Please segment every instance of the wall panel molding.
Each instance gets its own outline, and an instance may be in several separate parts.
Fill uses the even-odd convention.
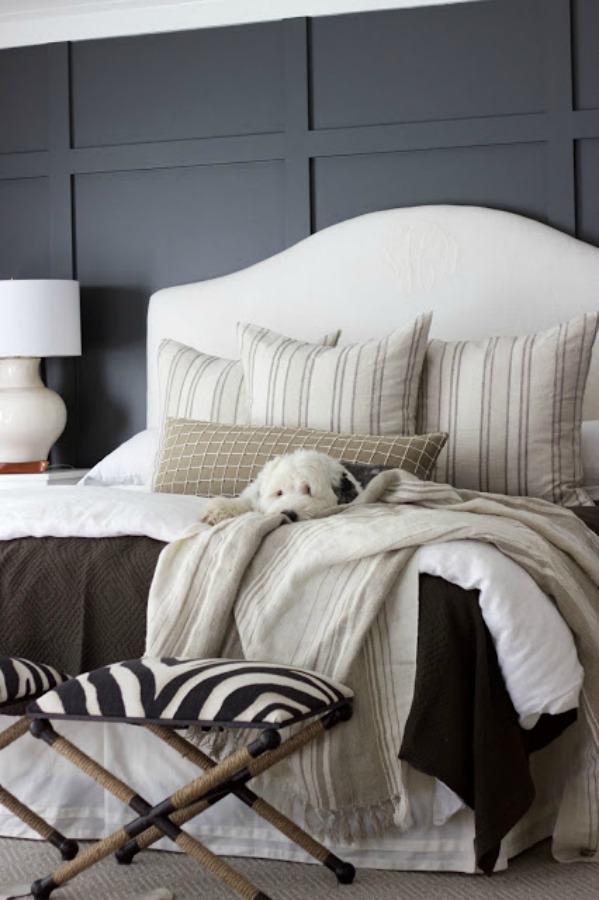
[[[310,156],[307,143],[310,117],[310,88],[308,23],[304,18],[285,22],[285,133],[284,137],[285,157],[285,245],[289,246],[308,236],[311,230]]]
[[[69,155],[71,144],[70,73],[69,44],[56,44],[47,47],[48,59],[47,93],[48,97],[48,157],[49,208],[48,227],[50,254],[50,277],[69,279],[76,278],[73,241],[72,180],[69,164]],[[77,410],[79,406],[79,361],[72,359],[48,359],[43,362],[46,385],[58,392],[65,402],[68,410]],[[69,462],[79,455],[79,414],[68,416],[66,426],[59,443],[53,451],[53,462]]]
[[[553,225],[572,235],[576,233],[576,200],[573,125],[573,89],[572,24],[570,0],[555,0],[547,5],[544,33],[547,101],[549,118],[548,163],[547,169],[548,189],[547,216]]]

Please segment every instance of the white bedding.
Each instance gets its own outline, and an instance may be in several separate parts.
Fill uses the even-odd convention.
[[[523,727],[531,728],[542,713],[558,713],[577,706],[583,675],[571,633],[551,601],[524,570],[492,546],[473,541],[453,541],[422,547],[418,552],[419,571],[439,576],[466,589],[479,588],[482,614],[493,638],[507,687]],[[29,536],[82,537],[101,537],[125,535],[145,535],[164,542],[173,541],[197,525],[206,499],[192,496],[128,491],[112,487],[63,487],[3,491],[0,509],[0,540]]]
[[[3,492],[0,507],[0,539],[12,539],[29,536],[80,537],[104,537],[124,535],[143,535],[162,541],[171,541],[179,537],[200,519],[206,500],[193,496],[137,491],[123,488],[80,486],[60,486],[51,488],[11,489]]]
[[[493,546],[475,541],[463,540],[424,546],[418,550],[419,571],[441,577],[465,589],[480,589],[479,599],[482,615],[493,639],[505,683],[523,728],[532,728],[536,723],[540,713],[558,714],[576,706],[582,681],[582,669],[578,661],[573,638],[552,601],[537,586],[529,574]]]

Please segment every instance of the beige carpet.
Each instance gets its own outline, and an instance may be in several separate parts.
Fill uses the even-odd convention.
[[[232,860],[233,864],[274,900],[399,900],[487,900],[597,900],[599,896],[599,864],[560,865],[551,859],[548,842],[544,842],[513,861],[508,870],[489,877],[457,874],[397,872],[359,870],[353,886],[339,886],[331,873],[319,866],[257,860]],[[166,900],[169,895],[157,888],[166,888],[174,899],[234,900],[235,895],[189,858],[177,853],[147,851],[131,867],[121,867],[111,857],[78,877],[70,884],[57,890],[52,896],[60,900]],[[5,885],[17,882],[28,884],[35,878],[49,874],[59,859],[57,852],[42,842],[1,838],[0,843],[0,896]]]

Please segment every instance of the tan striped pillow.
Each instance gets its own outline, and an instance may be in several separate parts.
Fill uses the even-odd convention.
[[[165,416],[183,416],[227,423],[247,421],[247,403],[243,373],[240,361],[213,356],[167,338],[161,342],[158,352],[158,372],[161,410]]]
[[[243,323],[238,324],[238,335],[248,394],[250,422],[256,424],[314,428],[351,434],[414,434],[419,381],[432,317],[430,313],[421,316],[409,327],[395,331],[381,340],[370,340],[363,343],[333,348],[316,346],[286,338],[265,328]]]
[[[161,417],[178,416],[230,424],[249,421],[243,368],[240,360],[232,360],[211,355],[173,340],[165,339],[160,344],[158,352],[158,371]],[[323,337],[319,343],[325,346],[336,347],[341,331],[336,331]]]
[[[580,441],[582,402],[599,316],[593,312],[537,334],[515,337],[495,337],[484,340],[448,343],[432,339],[427,350],[422,377],[419,426],[422,430],[447,430],[450,436],[435,472],[435,479],[459,487],[505,494],[538,497],[563,505],[586,504],[591,502],[583,489]]]
[[[166,422],[161,449],[157,460],[152,489],[159,492],[194,494],[200,496],[237,496],[255,478],[266,462],[276,456],[300,449],[318,449],[346,462],[402,468],[424,479],[428,479],[447,437],[445,433],[411,436],[378,436],[341,434],[305,429],[227,425],[170,417]]]

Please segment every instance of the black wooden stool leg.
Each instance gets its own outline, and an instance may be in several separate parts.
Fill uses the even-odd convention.
[[[77,842],[64,836],[0,784],[0,805],[2,805],[50,844],[57,848],[61,854],[63,860],[69,860],[76,856],[78,849]],[[29,730],[30,720],[27,716],[23,716],[6,729],[0,733],[0,750],[9,746]]]
[[[246,900],[272,900],[269,896],[260,890],[225,861],[214,854],[197,840],[180,829],[167,819],[157,818],[149,818],[170,838],[187,854]],[[144,816],[129,825],[83,851],[72,861],[64,864],[47,877],[36,881],[31,886],[31,895],[39,900],[47,900],[55,889],[71,881],[75,876],[113,853],[128,835],[146,827]]]
[[[245,785],[232,786],[231,792],[249,807],[307,853],[334,873],[339,882],[343,884],[351,883],[355,876],[355,868],[351,864],[341,860],[292,821],[255,793]],[[147,729],[186,758],[193,762],[205,771],[214,767],[216,763],[194,745],[170,728],[157,725],[147,725]],[[139,838],[131,841],[117,851],[116,856],[118,862],[122,864],[130,864],[137,853],[151,845],[152,835],[149,831]],[[349,717],[351,707],[333,711],[323,727],[330,728]],[[199,814],[203,810],[196,809],[182,812],[176,819],[177,824],[182,824]],[[204,808],[217,802],[225,795],[219,795],[205,802]]]
[[[56,732],[47,719],[35,719],[31,726],[32,733],[91,776],[140,815],[136,820],[87,848],[73,860],[65,863],[48,876],[33,883],[30,890],[34,897],[46,900],[55,889],[71,880],[78,874],[115,852],[131,838],[141,834],[150,827],[157,828],[185,851],[247,900],[269,900],[269,898],[223,860],[215,856],[197,840],[183,831],[168,818],[175,810],[182,808],[205,794],[221,791],[225,783],[246,770],[249,762],[280,744],[280,734],[269,728],[247,747],[232,754],[212,772],[200,776],[160,803],[153,807],[127,785]]]
[[[51,826],[10,792],[0,785],[0,804],[20,819],[29,827],[36,832],[46,841],[59,850],[63,860],[71,860],[78,854],[78,848],[77,841],[67,838]]]

